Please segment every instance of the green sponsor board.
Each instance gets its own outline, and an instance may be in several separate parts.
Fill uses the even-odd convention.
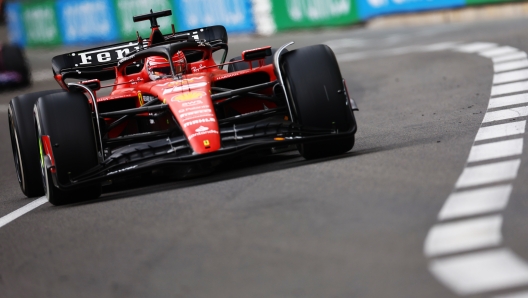
[[[278,30],[319,26],[332,26],[352,24],[358,22],[359,18],[354,0],[271,0],[272,4],[272,14]]]
[[[60,32],[58,27],[55,9],[55,1],[49,0],[45,1],[22,3],[22,20],[24,24],[27,44],[28,46],[51,45],[56,45],[61,44]]]
[[[146,14],[150,12],[150,8],[155,12],[166,10],[172,10],[174,12],[171,0],[152,0],[148,1],[142,0],[114,0],[121,39],[132,40],[136,38],[136,32],[137,30],[144,39],[149,37],[151,30],[149,21],[144,21],[136,23],[132,21],[133,16]],[[158,23],[163,34],[167,34],[171,32],[171,26],[174,22],[174,15],[172,16],[159,18]]]
[[[502,3],[515,2],[519,2],[522,0],[517,1],[507,0],[466,0],[466,5],[476,5],[487,4]]]

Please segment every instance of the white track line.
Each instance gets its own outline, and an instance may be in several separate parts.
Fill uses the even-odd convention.
[[[479,218],[441,224],[434,226],[429,233],[425,241],[424,254],[429,257],[453,253],[463,252],[476,249],[499,245],[503,239],[500,231],[502,223],[502,217],[498,215],[493,215]]]
[[[52,71],[48,69],[42,69],[40,70],[36,70],[31,72],[32,80],[33,82],[52,81],[54,80]]]
[[[523,138],[508,140],[473,146],[470,152],[468,159],[468,163],[475,162],[479,162],[488,160],[493,159],[509,157],[519,155],[521,155],[523,150]]]
[[[518,52],[518,49],[508,46],[502,46],[504,47],[495,48],[488,50],[482,51],[478,54],[480,55],[489,58],[500,56],[502,56],[506,54],[511,54],[515,52]]]
[[[528,90],[528,81],[521,81],[523,82],[507,83],[509,84],[497,85],[493,86],[491,92],[491,96],[494,96],[506,94],[520,92]]]
[[[425,52],[437,51],[448,50],[453,48],[459,43],[457,42],[443,42],[434,44],[428,45],[426,45],[421,47],[420,51]]]
[[[455,185],[458,188],[470,187],[475,186],[512,180],[516,177],[521,162],[519,158],[517,160],[498,162],[490,164],[476,166],[470,167],[466,167],[463,171]]]
[[[519,134],[523,134],[525,131],[526,121],[517,121],[519,122],[514,122],[485,127],[481,127],[477,133],[475,141],[478,141],[490,139],[510,136]]]
[[[511,294],[502,295],[498,296],[494,296],[494,298],[528,298],[528,291],[522,291],[524,292],[520,292]]]
[[[475,42],[477,43],[473,43],[459,46],[454,49],[455,51],[467,53],[474,53],[479,51],[483,51],[497,46],[497,44],[493,43]]]
[[[338,49],[347,48],[359,48],[367,46],[370,42],[367,41],[362,39],[352,38],[346,38],[344,39],[330,40],[323,43],[325,44],[332,48],[334,51]]]
[[[507,249],[498,249],[483,252],[479,252],[435,260],[430,263],[429,269],[440,281],[460,295],[469,295],[504,289],[517,286],[528,284],[528,265],[521,259]]]
[[[523,104],[528,103],[528,93],[523,93],[525,94],[519,94],[508,96],[494,98],[490,99],[488,107],[488,109],[503,107],[511,105]]]
[[[38,199],[37,199],[26,205],[0,218],[0,228],[12,221],[23,215],[40,206],[44,204],[48,201],[46,197],[42,197]]]
[[[521,117],[524,117],[528,115],[528,106],[522,106],[524,107],[519,107],[501,110],[491,112],[487,112],[483,120],[483,123],[485,123],[503,120],[514,119]]]
[[[502,63],[494,64],[494,71],[496,72],[500,72],[513,70],[517,69],[526,68],[528,67],[528,62],[527,58],[522,60],[514,61],[510,62],[506,62]]]
[[[492,58],[493,63],[498,63],[503,62],[516,60],[525,59],[527,58],[527,54],[524,52],[520,52],[519,50],[519,52],[508,54],[510,55],[506,55]]]
[[[512,160],[497,162],[493,159],[516,157],[522,155],[526,120],[488,126],[481,126],[475,137],[475,141],[488,140],[486,144],[474,144],[470,152],[466,166],[456,183],[455,188],[444,204],[438,216],[439,223],[431,228],[424,243],[424,254],[431,258],[429,268],[432,274],[447,287],[460,295],[470,295],[528,285],[528,265],[508,249],[495,247],[502,245],[501,225],[503,217],[500,213],[507,205],[512,189],[512,184],[489,186],[490,183],[511,182],[516,178],[521,162],[519,158]],[[496,97],[489,100],[488,109],[499,109],[494,111],[487,111],[483,120],[483,125],[497,121],[511,120],[528,115],[528,81],[509,83],[527,78],[527,71],[510,71],[528,67],[528,61],[525,53],[511,47],[495,47],[474,51],[478,46],[467,45],[460,47],[467,52],[477,53],[483,56],[492,58],[495,72],[511,72],[495,74],[493,82],[506,84],[492,86],[491,95]],[[500,137],[519,135],[517,139],[501,140]],[[521,104],[526,105],[509,109],[508,106]],[[471,190],[459,191],[464,187],[475,187]],[[503,96],[515,92],[525,92],[522,94]],[[468,252],[476,249],[487,249],[480,252]],[[454,253],[465,253],[457,256],[446,256]],[[471,165],[475,162],[484,163],[476,166]],[[466,218],[479,215],[487,215],[476,218]],[[441,221],[457,219],[447,223]]]
[[[340,62],[349,62],[364,59],[374,55],[370,52],[356,52],[354,53],[348,53],[336,55],[336,59]]]
[[[507,205],[512,189],[512,185],[500,185],[498,186],[490,187],[467,191],[452,193],[448,198],[438,216],[439,220],[444,220],[477,215],[497,211],[503,210]]]
[[[493,79],[493,84],[500,84],[517,81],[524,80],[528,79],[528,69],[522,69],[524,70],[519,70],[507,72],[505,72],[495,75]]]

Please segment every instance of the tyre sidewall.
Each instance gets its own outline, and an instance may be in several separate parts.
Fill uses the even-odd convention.
[[[39,196],[43,194],[43,189],[42,180],[40,176],[40,165],[39,152],[34,123],[33,107],[40,96],[61,92],[63,90],[48,90],[17,96],[10,101],[8,110],[9,126],[11,134],[16,136],[11,138],[14,159],[18,154],[19,166],[19,171],[17,174],[22,192],[28,197]]]

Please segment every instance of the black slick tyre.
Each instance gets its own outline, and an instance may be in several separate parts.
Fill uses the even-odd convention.
[[[315,45],[294,50],[284,54],[281,58],[281,69],[287,93],[292,102],[295,116],[295,121],[304,127],[319,129],[331,129],[338,132],[345,132],[355,128],[356,124],[352,110],[345,94],[342,76],[334,54],[327,45]],[[354,142],[354,135],[334,140],[304,143],[298,146],[300,154],[306,159],[312,159],[342,154],[352,149]]]
[[[36,130],[34,124],[33,108],[38,98],[50,94],[64,92],[61,90],[49,90],[21,95],[14,98],[10,101],[8,111],[9,128],[13,155],[18,181],[22,191],[27,197],[42,196],[44,192],[40,171],[40,166],[39,151],[36,136]]]
[[[50,143],[55,164],[56,178],[59,185],[71,185],[71,179],[98,165],[97,151],[90,107],[86,97],[81,93],[69,93],[53,94],[39,98],[35,106],[35,119],[40,150],[43,152],[42,136],[49,136]],[[42,178],[46,195],[50,203],[54,205],[60,205],[98,198],[101,194],[101,185],[97,184],[66,190],[60,189],[55,186],[50,169],[46,167],[46,156],[41,152],[41,168]]]

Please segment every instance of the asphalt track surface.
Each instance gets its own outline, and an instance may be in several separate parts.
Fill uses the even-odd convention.
[[[126,188],[109,190],[99,200],[61,207],[46,204],[0,227],[0,297],[458,297],[455,291],[438,280],[430,271],[430,258],[424,255],[424,242],[444,203],[452,192],[462,172],[488,106],[494,74],[492,60],[475,54],[452,51],[385,51],[444,42],[489,42],[528,51],[527,19],[465,25],[439,25],[408,29],[345,29],[290,33],[267,38],[236,37],[231,40],[230,58],[244,49],[265,45],[279,46],[293,39],[296,47],[332,41],[337,57],[357,57],[340,61],[341,70],[353,97],[358,104],[356,145],[351,152],[334,158],[306,161],[294,152],[234,164],[202,177],[181,181],[138,181]],[[34,200],[23,197],[16,180],[8,132],[6,106],[11,98],[18,94],[57,87],[56,83],[42,75],[53,55],[69,51],[64,49],[29,50],[28,54],[35,72],[35,85],[24,90],[6,91],[0,94],[0,219]],[[526,153],[515,157],[521,161],[517,177],[511,181],[512,191],[502,215],[502,242],[495,247],[507,248],[518,256],[521,263],[528,261],[528,184],[528,157]],[[528,282],[513,286],[493,288],[467,297],[496,297],[528,290]],[[475,252],[485,252],[491,247],[476,247]]]

